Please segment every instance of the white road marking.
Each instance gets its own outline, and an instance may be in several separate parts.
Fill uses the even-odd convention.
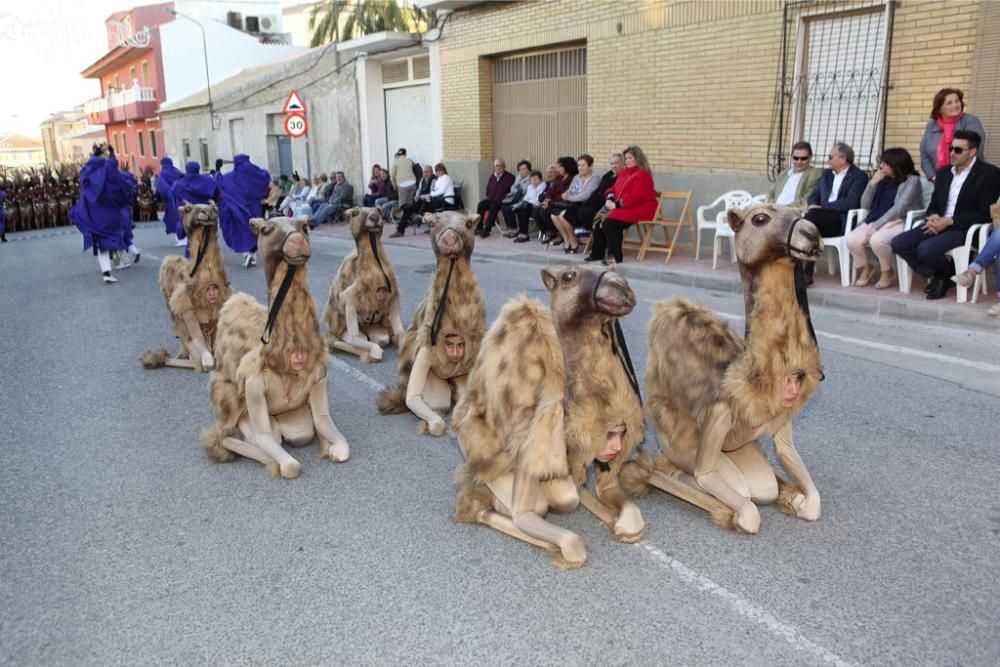
[[[641,547],[660,566],[675,573],[684,583],[722,599],[739,615],[766,628],[772,634],[788,643],[797,650],[839,667],[848,667],[854,665],[806,638],[799,628],[779,619],[765,609],[736,593],[732,592],[705,576],[693,570],[681,562],[669,556],[646,540],[634,546]],[[359,369],[338,358],[330,356],[327,362],[344,371],[374,391],[378,392],[385,388],[382,384]]]
[[[766,610],[740,595],[725,588],[666,554],[648,541],[634,545],[643,550],[661,567],[674,573],[685,583],[699,590],[724,600],[737,614],[764,627],[774,635],[790,644],[795,649],[827,663],[843,667],[854,664],[808,639],[798,627],[782,621]]]
[[[328,363],[344,371],[377,393],[382,391],[385,387],[380,383],[369,375],[340,359],[335,357],[331,354],[328,358]]]

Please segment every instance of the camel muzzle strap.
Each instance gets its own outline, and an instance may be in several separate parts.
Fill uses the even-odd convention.
[[[292,282],[298,267],[295,265],[287,265],[286,273],[271,305],[266,323],[264,332],[260,339],[263,344],[269,344],[271,334],[279,312],[282,306]]]
[[[210,233],[210,229],[206,226],[202,226],[201,243],[197,252],[194,264],[189,274],[189,278],[194,276],[200,266],[206,252],[208,245],[208,237]]]
[[[790,225],[786,241],[786,247],[789,257],[797,261],[801,261],[792,254],[793,250],[802,254],[803,255],[813,255],[817,253],[810,251],[805,251],[793,245],[792,240],[796,226],[800,221],[807,220],[803,217],[799,217],[794,219],[791,225]]]
[[[642,405],[642,399],[640,389],[621,326],[618,318],[613,318],[607,324],[603,333],[610,339],[612,353],[619,361],[637,397]],[[597,294],[604,276],[611,271],[604,271],[599,275],[592,292],[592,301],[597,308]]]
[[[375,232],[369,232],[369,238],[373,254],[376,262],[385,280],[385,287],[388,293],[392,294],[391,282],[381,262],[377,245],[377,238]]]
[[[446,308],[447,299],[451,280],[456,261],[454,256],[450,260],[449,268],[445,284],[433,319],[430,333],[432,346],[436,345],[439,336],[443,318]]]

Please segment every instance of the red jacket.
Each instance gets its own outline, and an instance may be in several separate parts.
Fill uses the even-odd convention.
[[[551,203],[562,202],[562,194],[567,191],[572,181],[572,176],[568,173],[563,177],[554,179],[550,182],[543,198]]]
[[[616,208],[609,213],[608,217],[622,222],[629,223],[653,220],[658,205],[657,196],[651,174],[637,167],[630,167],[619,172],[613,186],[607,190],[606,195],[613,192]]]

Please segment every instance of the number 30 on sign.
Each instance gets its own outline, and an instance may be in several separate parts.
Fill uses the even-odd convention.
[[[286,134],[293,138],[303,137],[307,131],[307,121],[304,115],[297,113],[291,113],[286,116],[284,123],[284,127]]]

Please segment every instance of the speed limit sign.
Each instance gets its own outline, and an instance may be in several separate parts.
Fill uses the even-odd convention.
[[[291,113],[285,116],[284,127],[286,134],[293,138],[298,138],[304,136],[307,131],[307,124],[306,117],[300,113]]]

